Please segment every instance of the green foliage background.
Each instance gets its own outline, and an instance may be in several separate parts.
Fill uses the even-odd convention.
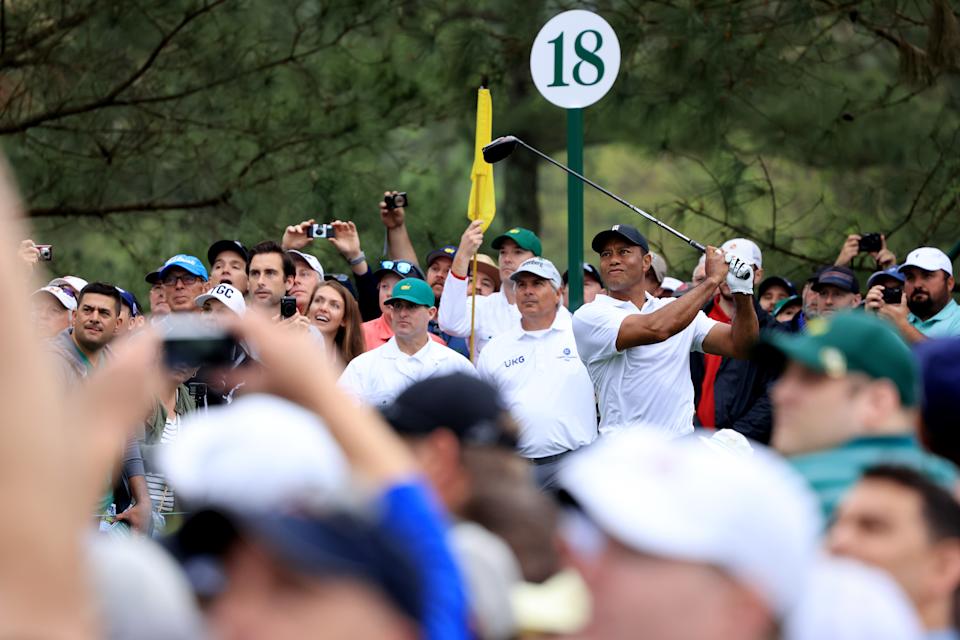
[[[710,244],[743,234],[760,242],[768,271],[799,277],[835,256],[847,232],[884,231],[898,256],[923,243],[949,249],[958,239],[958,158],[960,29],[948,1],[681,0],[662,2],[433,1],[181,0],[147,3],[113,0],[41,0],[5,4],[0,57],[0,139],[18,177],[36,241],[55,244],[55,272],[109,280],[144,294],[142,276],[174,252],[204,253],[212,239],[235,236],[249,244],[279,236],[284,226],[308,217],[356,220],[368,255],[379,255],[384,240],[375,205],[386,187],[409,191],[408,227],[419,251],[458,240],[465,221],[477,86],[486,78],[494,96],[494,134],[513,133],[552,154],[564,157],[565,114],[539,97],[528,75],[529,48],[542,23],[561,10],[586,7],[603,15],[618,33],[623,54],[619,77],[609,95],[586,111],[587,175],[687,233]],[[497,165],[498,214],[493,231],[524,224],[542,232],[547,256],[566,265],[565,175],[525,153]],[[586,193],[586,234],[618,221],[638,223],[681,278],[688,276],[697,255],[600,194]],[[342,268],[329,246],[315,248],[329,269]]]

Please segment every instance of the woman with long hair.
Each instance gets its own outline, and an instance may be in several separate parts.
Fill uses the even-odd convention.
[[[334,280],[326,280],[319,283],[311,296],[307,315],[310,321],[322,334],[327,352],[341,369],[357,356],[366,350],[361,325],[361,318],[358,304],[351,293],[342,285]]]

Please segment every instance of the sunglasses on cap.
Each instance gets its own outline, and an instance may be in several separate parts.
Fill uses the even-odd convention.
[[[399,274],[406,275],[412,272],[415,272],[415,267],[412,263],[405,261],[383,260],[380,264],[382,269],[384,269],[398,272]]]

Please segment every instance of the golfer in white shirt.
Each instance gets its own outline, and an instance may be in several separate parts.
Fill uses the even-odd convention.
[[[634,227],[620,224],[601,232],[593,239],[592,247],[600,256],[600,270],[609,295],[597,295],[594,302],[583,306],[574,315],[573,327],[580,355],[587,367],[599,399],[601,433],[642,424],[661,431],[674,438],[693,432],[694,394],[689,363],[691,350],[744,359],[760,332],[752,298],[753,288],[752,267],[741,259],[713,247],[706,247],[706,280],[679,298],[659,299],[647,294],[643,277],[652,264],[647,241]],[[736,316],[730,326],[707,318],[701,310],[724,279],[730,287],[736,308]]]
[[[364,402],[378,408],[390,403],[404,390],[413,383],[427,378],[461,371],[476,376],[474,366],[460,354],[430,339],[428,333],[429,322],[436,316],[435,298],[430,285],[420,278],[407,278],[395,283],[391,297],[383,303],[392,307],[392,327],[395,335],[382,346],[357,356],[347,365],[338,383]]]
[[[592,442],[598,436],[594,396],[590,377],[578,354],[569,314],[560,313],[562,282],[559,272],[549,260],[534,257],[523,262],[510,278],[516,285],[516,302],[522,318],[518,326],[493,338],[480,355],[477,366],[481,377],[497,387],[520,426],[518,453],[534,462],[537,482],[543,488],[552,488],[566,454]]]
[[[484,297],[478,295],[473,322],[477,354],[481,352],[491,338],[519,326],[520,314],[516,305],[514,289],[508,278],[523,261],[541,255],[542,247],[539,239],[533,232],[516,226],[493,240],[492,247],[499,252],[499,267],[502,285],[500,291]],[[473,257],[483,242],[482,221],[474,221],[463,234],[440,298],[438,321],[441,330],[452,336],[469,337],[471,328],[472,299],[469,295],[467,281],[468,269]]]

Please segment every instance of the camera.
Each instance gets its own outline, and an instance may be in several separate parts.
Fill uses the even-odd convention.
[[[292,317],[297,313],[296,300],[295,296],[282,296],[280,303],[280,316],[283,318],[288,318]]]
[[[880,233],[867,233],[861,234],[861,238],[859,241],[859,251],[868,253],[880,251],[882,248],[882,239]]]
[[[41,261],[51,261],[52,259],[53,245],[35,245],[39,252],[38,259]]]
[[[306,233],[307,237],[314,238],[331,238],[335,237],[335,230],[331,224],[314,224],[307,228]]]
[[[171,369],[194,368],[204,366],[227,366],[232,365],[237,354],[238,346],[236,339],[216,324],[195,314],[170,314],[154,325],[163,337],[163,359],[167,367]]]
[[[898,287],[889,287],[882,290],[882,299],[885,304],[898,305],[901,303],[903,292],[902,288]]]
[[[387,195],[384,197],[384,201],[388,209],[394,209],[408,206],[408,198],[406,192],[401,192],[394,195]]]

